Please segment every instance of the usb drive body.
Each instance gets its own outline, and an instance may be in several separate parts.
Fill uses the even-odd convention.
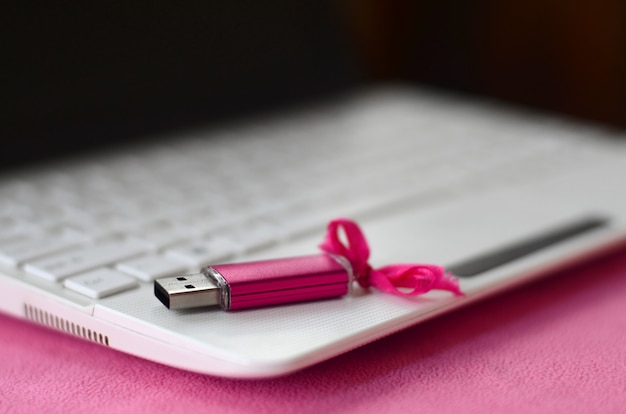
[[[203,268],[200,274],[176,276],[155,280],[155,294],[164,305],[170,309],[181,309],[205,306],[218,306],[225,310],[234,310],[341,296],[348,294],[353,277],[350,262],[341,256],[328,254],[315,255],[253,262],[216,265]]]

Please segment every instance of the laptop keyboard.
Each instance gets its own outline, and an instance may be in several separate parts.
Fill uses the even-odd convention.
[[[46,169],[5,177],[0,183],[0,263],[94,299],[110,296],[162,277],[196,270],[212,263],[227,261],[277,243],[285,243],[311,231],[321,232],[328,220],[337,216],[359,216],[389,211],[395,205],[419,199],[450,198],[555,172],[584,160],[585,151],[578,151],[567,141],[535,139],[515,121],[508,125],[494,125],[484,118],[481,123],[460,119],[452,125],[434,114],[418,118],[408,115],[369,120],[360,111],[284,123],[260,123],[252,127],[200,133],[147,148],[134,149],[50,166]],[[525,140],[515,139],[522,133],[530,136]]]

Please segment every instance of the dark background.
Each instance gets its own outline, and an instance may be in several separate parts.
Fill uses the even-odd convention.
[[[613,125],[626,126],[626,3],[622,0],[595,0],[581,1],[559,0],[471,0],[371,1],[355,2],[350,14],[359,42],[359,52],[375,79],[401,79],[484,95]]]
[[[0,166],[8,166],[85,148],[100,147],[180,127],[220,121],[243,114],[295,105],[377,83],[409,83],[491,97],[619,127],[626,127],[626,2],[616,0],[577,2],[558,0],[498,1],[494,0],[364,1],[275,1],[265,2],[221,1],[171,2],[109,2],[99,5],[50,2],[35,6],[24,2],[4,7],[0,17],[2,72],[0,88],[2,94]]]

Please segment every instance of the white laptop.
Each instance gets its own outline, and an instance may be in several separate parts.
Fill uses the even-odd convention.
[[[0,308],[1,312],[119,351],[175,367],[211,375],[254,378],[284,375],[349,351],[357,347],[485,297],[619,247],[626,241],[626,144],[619,134],[595,126],[507,107],[489,101],[454,97],[406,86],[382,88],[333,88],[333,97],[307,107],[223,122],[70,157],[3,169],[0,176]],[[344,297],[229,312],[207,307],[170,311],[154,295],[154,279],[194,272],[213,264],[316,254],[329,220],[346,216],[359,222],[370,243],[373,267],[398,263],[427,263],[444,265],[458,277],[464,297],[440,290],[409,298],[358,288]],[[319,67],[332,59],[303,60],[300,67],[324,81],[318,84],[306,81],[314,90],[332,77]],[[40,141],[21,152],[61,148],[63,130],[56,129],[53,141]],[[84,141],[107,134],[86,122]],[[237,89],[236,72],[229,85],[237,97],[250,83]],[[108,108],[105,102],[80,102],[87,108]],[[135,93],[120,83],[117,94]],[[294,86],[282,78],[284,94]],[[157,112],[147,123],[160,126]],[[52,65],[42,65],[40,72],[57,70]],[[217,101],[230,93],[218,88]],[[60,95],[59,106],[70,108]],[[102,90],[95,100],[108,97]],[[321,44],[314,35],[310,42]]]
[[[622,188],[626,170],[624,143],[614,136],[591,126],[499,108],[484,102],[455,100],[411,90],[379,90],[354,95],[324,107],[216,130],[198,131],[149,147],[143,146],[4,175],[1,183],[0,304],[2,311],[113,349],[188,370],[230,377],[262,377],[289,373],[350,350],[381,337],[618,245],[625,237],[626,196]],[[458,275],[464,298],[436,290],[413,299],[359,289],[340,298],[229,312],[216,309],[168,310],[153,294],[153,279],[196,271],[212,263],[315,254],[328,220],[346,216],[358,220],[371,243],[373,266],[402,262],[434,263],[447,266]],[[113,279],[97,293],[80,285],[80,275],[95,271]]]

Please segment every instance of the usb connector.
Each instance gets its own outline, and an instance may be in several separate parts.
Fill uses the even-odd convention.
[[[154,292],[156,296],[167,308],[171,310],[220,305],[220,288],[215,284],[204,274],[199,274],[183,275],[155,280],[154,287]]]

